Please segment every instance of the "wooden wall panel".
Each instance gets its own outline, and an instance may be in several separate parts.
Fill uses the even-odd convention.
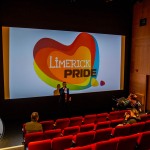
[[[149,37],[150,35],[150,11],[149,12],[150,8],[150,1],[148,0],[143,0],[142,2],[138,2],[134,5],[133,12],[133,19],[132,34],[132,38],[138,38]],[[147,25],[145,26],[139,26],[140,20],[142,18],[147,18]]]
[[[142,111],[145,112],[146,106],[147,108],[146,103],[146,80],[147,82],[146,77],[146,75],[141,74],[137,73],[131,73],[130,76],[130,87],[129,91],[132,93],[135,93],[138,97],[138,98],[140,101],[142,105]]]
[[[137,72],[141,74],[150,75],[150,45],[136,45],[135,47],[134,45],[134,50],[132,51],[131,58],[131,64],[132,64],[130,69],[132,73],[135,72]]]
[[[140,93],[145,95],[146,93],[146,75],[137,73],[131,73],[130,76],[130,92],[136,93]]]
[[[129,88],[131,92],[137,93],[144,94],[144,105],[148,105],[146,107],[147,108],[150,110],[149,104],[150,106],[150,101],[147,100],[148,96],[149,96],[147,88],[149,87],[149,82],[147,82],[147,76],[150,75],[150,10],[150,0],[144,0],[140,1],[137,1],[134,6],[133,8],[133,12],[132,31],[132,39],[131,56],[130,75],[130,86]],[[142,26],[140,26],[140,19],[142,19],[143,18],[147,18],[147,22],[146,25]]]

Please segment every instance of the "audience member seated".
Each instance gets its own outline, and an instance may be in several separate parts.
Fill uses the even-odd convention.
[[[140,121],[141,120],[139,114],[138,110],[136,108],[132,108],[129,112],[125,112],[125,117],[123,123],[124,124],[132,124]]]
[[[26,123],[25,125],[25,129],[26,133],[35,132],[43,131],[42,124],[38,123],[39,117],[38,112],[33,112],[31,115],[31,121]]]

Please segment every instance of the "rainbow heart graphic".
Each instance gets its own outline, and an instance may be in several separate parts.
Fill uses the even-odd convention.
[[[98,82],[96,79],[99,69],[99,50],[97,42],[95,38],[91,35],[87,33],[83,32],[81,32],[70,45],[66,45],[62,44],[59,42],[50,38],[43,38],[38,41],[35,45],[33,50],[34,64],[34,69],[39,78],[47,84],[51,86],[56,88],[56,85],[61,82],[67,82],[67,85],[70,90],[80,90],[88,88],[92,86],[98,86]]]

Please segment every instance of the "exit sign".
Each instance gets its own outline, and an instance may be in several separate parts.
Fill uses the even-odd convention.
[[[147,18],[144,18],[140,19],[140,26],[145,26],[147,23]]]

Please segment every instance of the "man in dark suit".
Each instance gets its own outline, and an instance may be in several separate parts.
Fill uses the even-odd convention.
[[[39,117],[38,112],[33,112],[31,115],[31,121],[26,123],[25,125],[25,129],[26,133],[34,132],[43,131],[42,126],[42,124],[38,123]]]
[[[68,115],[69,111],[68,113],[69,109],[69,104],[71,100],[71,98],[69,94],[69,88],[67,88],[67,84],[68,83],[64,82],[62,84],[63,87],[59,89],[60,95],[59,101],[60,107],[60,113],[64,115]]]

